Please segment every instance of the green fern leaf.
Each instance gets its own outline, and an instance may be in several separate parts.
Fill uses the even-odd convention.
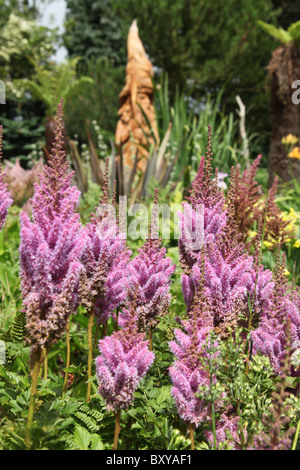
[[[22,342],[24,341],[26,333],[26,316],[24,312],[18,312],[15,317],[13,323],[10,328],[10,341],[15,343]]]

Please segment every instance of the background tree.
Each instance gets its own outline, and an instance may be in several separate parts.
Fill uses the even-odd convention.
[[[298,158],[288,158],[288,155],[292,155],[292,149],[284,145],[285,138],[290,134],[295,137],[294,147],[299,149],[300,139],[300,108],[298,100],[292,100],[292,96],[295,91],[294,82],[299,85],[298,80],[300,80],[300,20],[290,25],[287,30],[264,23],[261,24],[268,34],[281,43],[279,47],[274,50],[268,68],[268,73],[270,92],[271,120],[272,128],[269,157],[269,167],[270,183],[272,183],[275,175],[279,177],[282,182],[287,182],[294,178],[300,178],[300,149]],[[298,147],[295,146],[298,141]]]
[[[92,78],[84,76],[77,78],[76,72],[77,58],[74,58],[58,64],[53,62],[51,69],[37,63],[33,63],[35,70],[35,74],[34,79],[19,79],[14,81],[14,86],[24,95],[28,90],[32,96],[43,103],[45,107],[45,131],[46,151],[48,155],[51,151],[54,140],[55,118],[56,108],[62,97],[64,102],[68,103],[71,94],[82,94],[82,87],[85,83],[92,84],[93,82]]]
[[[57,31],[39,25],[36,19],[37,14],[36,9],[25,8],[26,2],[3,2],[4,18],[1,11],[0,26],[1,30],[0,41],[0,80],[4,81],[6,86],[6,104],[1,107],[1,124],[3,124],[4,144],[6,151],[6,158],[17,156],[26,159],[26,155],[32,150],[32,145],[43,138],[43,127],[41,122],[44,114],[44,106],[30,95],[24,95],[14,87],[14,80],[21,79],[32,79],[35,73],[34,62],[48,64],[57,47],[58,41]],[[3,18],[7,20],[2,23]]]
[[[123,36],[123,27],[120,19],[112,7],[112,2],[108,0],[66,0],[67,9],[65,21],[65,32],[63,36],[63,42],[68,52],[69,57],[80,57],[77,68],[78,77],[86,75],[93,79],[94,85],[84,84],[80,95],[73,93],[71,99],[65,109],[65,119],[68,132],[72,135],[77,134],[81,142],[86,140],[86,127],[87,121],[97,121],[105,133],[113,137],[118,117],[117,113],[119,104],[118,95],[123,85],[127,55],[126,50],[126,40]]]
[[[271,0],[229,0],[225,2],[221,0],[208,1],[182,0],[142,0],[138,2],[131,0],[115,0],[114,5],[119,14],[123,19],[126,32],[133,18],[137,18],[141,38],[150,57],[158,72],[162,70],[168,73],[171,94],[174,95],[177,86],[181,90],[193,88],[193,97],[198,100],[210,93],[215,94],[224,86],[224,92],[222,101],[228,111],[236,110],[235,96],[239,94],[247,109],[247,126],[250,131],[260,132],[260,153],[262,143],[267,149],[267,141],[270,130],[268,100],[264,91],[265,71],[273,47],[272,42],[256,24],[259,19],[272,22],[277,20]]]
[[[121,23],[114,11],[110,0],[66,0],[67,11],[65,21],[65,33],[63,38],[64,44],[70,57],[76,57],[80,56],[84,61],[91,59],[108,58],[116,65],[125,64],[126,60],[125,45],[123,42]]]

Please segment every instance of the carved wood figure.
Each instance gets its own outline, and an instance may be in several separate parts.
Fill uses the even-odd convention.
[[[154,73],[152,65],[146,54],[144,47],[139,37],[137,23],[135,19],[129,30],[127,42],[127,55],[126,78],[124,87],[119,95],[120,107],[118,114],[119,118],[117,125],[115,137],[115,142],[120,154],[122,154],[123,177],[125,186],[129,191],[128,184],[129,178],[137,155],[137,169],[144,172],[146,168],[149,152],[151,145],[156,145],[159,141],[155,112],[153,104],[153,87],[152,78]]]

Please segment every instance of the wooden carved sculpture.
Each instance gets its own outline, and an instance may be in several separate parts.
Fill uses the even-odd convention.
[[[150,147],[159,142],[155,112],[153,104],[153,85],[152,81],[153,73],[153,68],[149,59],[147,58],[145,50],[139,37],[137,23],[135,19],[130,28],[127,41],[127,54],[126,79],[124,87],[119,95],[120,104],[120,108],[118,113],[119,119],[116,130],[115,139],[116,145],[123,157],[123,178],[125,186],[129,191],[128,184],[129,178],[137,156],[137,170],[144,172],[146,168]]]

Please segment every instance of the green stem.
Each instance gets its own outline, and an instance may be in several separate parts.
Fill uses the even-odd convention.
[[[90,312],[90,316],[88,326],[88,373],[87,390],[86,399],[88,403],[90,401],[91,389],[92,364],[93,358],[93,335],[92,335],[94,320],[94,308],[93,306]]]
[[[107,325],[107,320],[103,325],[102,327],[101,338],[102,340],[107,334],[108,330]]]
[[[217,450],[216,429],[216,423],[215,408],[214,404],[213,387],[214,386],[213,381],[213,370],[212,357],[210,353],[209,363],[210,383],[211,404],[212,414],[212,424],[213,442],[213,446],[214,450]]]
[[[299,436],[300,428],[300,421],[299,419],[297,426],[296,431],[293,442],[292,449],[292,450],[296,450],[297,445]]]
[[[67,352],[66,363],[66,367],[67,369],[70,365],[70,356],[71,352],[70,345],[70,319],[68,320],[66,331],[66,340]],[[67,381],[68,376],[68,372],[67,370],[65,371],[63,388],[62,397],[63,397],[66,391]]]
[[[48,372],[48,358],[47,351],[48,350],[44,349],[44,380],[47,380]]]
[[[215,411],[214,403],[212,403],[212,424],[213,440],[213,444],[214,450],[217,450],[216,430],[216,426]]]
[[[119,436],[121,428],[120,429],[120,424],[121,410],[118,410],[116,414],[115,426],[114,437],[113,446],[113,450],[117,450]]]
[[[36,355],[35,362],[32,371],[32,379],[31,390],[30,394],[29,405],[27,421],[27,431],[31,428],[33,421],[34,410],[35,404],[35,397],[37,390],[37,385],[39,374],[40,366],[42,358],[42,353],[39,349]]]
[[[149,327],[149,350],[152,351],[153,349],[153,328],[151,324]]]
[[[194,425],[192,424],[190,424],[189,428],[189,432],[190,436],[191,444],[190,450],[195,450],[194,432]]]
[[[119,309],[117,309],[116,314],[115,329],[115,331],[118,331],[118,321],[119,313]]]

